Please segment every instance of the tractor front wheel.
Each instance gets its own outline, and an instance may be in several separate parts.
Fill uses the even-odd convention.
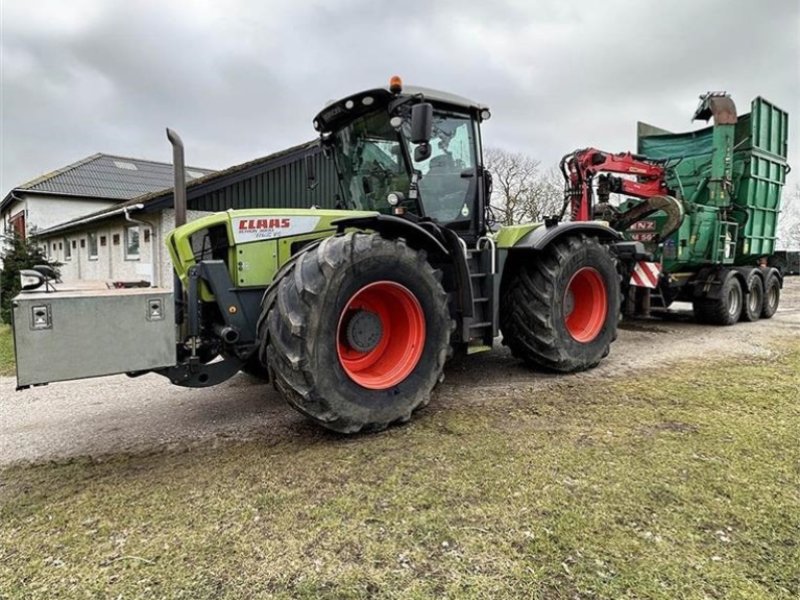
[[[500,322],[504,343],[508,345],[514,355],[527,363],[558,372],[573,372],[595,367],[608,353],[612,342],[616,337],[620,306],[619,279],[610,250],[596,239],[581,235],[559,240],[537,254],[520,255],[501,294]]]
[[[345,433],[380,430],[393,423],[407,421],[415,410],[429,401],[432,390],[441,377],[449,346],[452,323],[439,273],[432,268],[423,252],[409,248],[403,241],[386,239],[377,234],[351,233],[328,238],[298,258],[265,297],[260,331],[262,354],[273,376],[276,387],[292,406],[326,428]]]

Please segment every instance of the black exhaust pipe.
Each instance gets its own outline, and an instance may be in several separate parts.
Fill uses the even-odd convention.
[[[168,139],[172,145],[173,151],[174,191],[175,226],[178,227],[186,223],[187,200],[186,189],[186,183],[184,157],[184,146],[180,137],[174,130],[167,128],[166,130]]]
[[[186,224],[186,187],[183,143],[179,135],[173,130],[167,127],[166,132],[173,149],[174,191],[175,227]],[[180,278],[175,271],[173,277],[173,289],[175,301],[175,324],[181,326],[184,322],[186,305],[183,292],[183,286]],[[192,352],[193,356],[195,351],[193,346]]]

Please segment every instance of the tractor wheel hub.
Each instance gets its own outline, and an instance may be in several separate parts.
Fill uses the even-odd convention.
[[[383,328],[380,317],[376,313],[365,310],[357,310],[349,320],[346,329],[346,335],[348,344],[355,350],[359,352],[368,352],[374,349],[380,341],[383,334]]]

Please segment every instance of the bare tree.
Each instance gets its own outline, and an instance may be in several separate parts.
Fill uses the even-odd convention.
[[[499,223],[503,225],[534,221],[541,221],[544,217],[560,212],[563,194],[563,186],[560,175],[555,168],[545,171],[541,170],[539,161],[522,153],[514,153],[498,148],[487,148],[484,154],[485,162],[493,177],[492,207],[495,211]]]
[[[792,195],[788,194],[783,198],[782,209],[779,219],[778,236],[778,241],[781,247],[794,250],[800,248],[800,184],[796,184]]]

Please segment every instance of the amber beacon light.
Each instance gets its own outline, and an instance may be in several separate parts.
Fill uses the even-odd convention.
[[[395,75],[390,78],[389,85],[389,91],[395,94],[399,94],[402,90],[402,85],[403,87],[401,76]]]

